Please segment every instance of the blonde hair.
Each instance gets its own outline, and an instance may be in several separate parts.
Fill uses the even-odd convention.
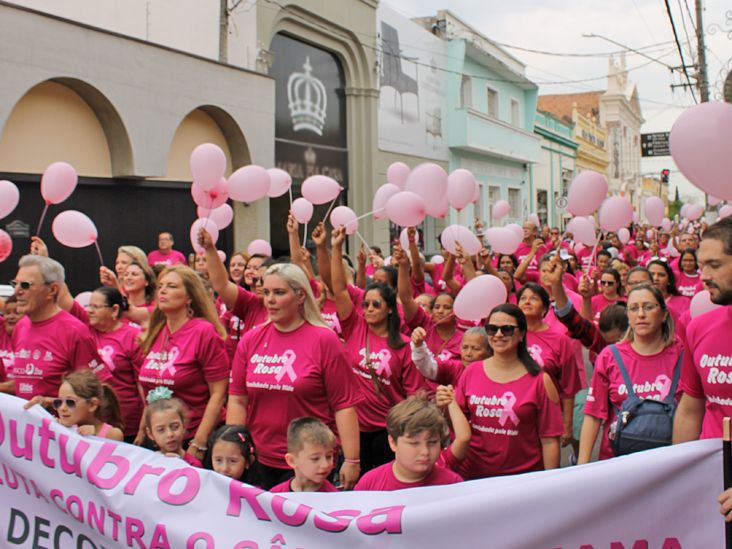
[[[273,275],[277,275],[285,281],[296,294],[302,292],[305,298],[301,314],[304,320],[312,325],[326,327],[330,329],[324,320],[321,314],[309,283],[308,278],[303,269],[296,265],[288,263],[279,263],[269,267],[265,273],[263,278]]]
[[[182,265],[173,265],[164,269],[160,275],[159,280],[168,274],[172,273],[176,274],[181,278],[187,294],[191,301],[189,305],[193,318],[203,318],[212,324],[221,338],[225,340],[226,332],[219,320],[216,309],[205,288],[200,276],[192,268]],[[166,322],[165,314],[156,305],[149,322],[148,327],[142,336],[141,348],[144,353],[149,352],[150,348],[162,329]]]
[[[331,429],[319,419],[311,417],[300,417],[291,421],[288,427],[287,434],[287,441],[288,453],[292,454],[296,454],[303,450],[305,443],[307,443],[333,449],[338,441]]]
[[[674,321],[661,292],[656,286],[646,283],[634,286],[628,293],[625,299],[629,299],[632,293],[643,290],[651,293],[657,302],[662,312],[666,314],[661,326],[661,335],[664,342],[664,346],[667,347],[673,343],[675,339],[675,328]],[[634,342],[634,332],[630,323],[622,341]]]
[[[117,251],[118,254],[122,253],[130,257],[133,263],[134,262],[139,264],[143,267],[143,271],[146,268],[150,268],[145,252],[137,246],[129,245],[124,245],[119,247]]]
[[[146,405],[143,416],[143,423],[146,429],[151,431],[151,419],[153,414],[169,410],[174,410],[179,416],[183,424],[187,427],[188,421],[188,410],[185,404],[179,399],[174,397],[155,400]]]

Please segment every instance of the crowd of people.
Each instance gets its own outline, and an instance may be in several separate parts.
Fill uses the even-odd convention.
[[[391,490],[558,468],[562,446],[570,446],[578,464],[630,452],[622,442],[627,399],[667,402],[673,411],[673,443],[721,436],[722,417],[732,415],[732,301],[732,217],[713,224],[677,222],[669,233],[634,224],[624,244],[616,232],[599,234],[596,249],[575,244],[571,234],[525,222],[523,240],[514,254],[496,254],[486,247],[472,257],[459,246],[426,262],[416,229],[409,228],[405,250],[397,240],[388,259],[378,248],[360,249],[353,261],[344,251],[345,229],[316,226],[312,233],[313,251],[300,246],[298,222],[291,215],[287,222],[291,254],[283,259],[233,252],[226,267],[206,229],[199,231],[198,244],[204,251],[189,259],[173,249],[173,235],[161,232],[158,249],[146,254],[134,245],[119,247],[114,269],[100,268],[100,285],[83,306],[68,292],[63,266],[51,258],[43,241],[35,237],[12,282],[16,293],[2,304],[0,389],[52,410],[60,423],[81,433],[141,446],[273,491]],[[452,309],[462,288],[480,275],[496,275],[506,287],[507,299],[479,322],[461,320]],[[718,308],[691,319],[690,300],[705,288]],[[732,509],[732,493],[719,497],[725,515]]]

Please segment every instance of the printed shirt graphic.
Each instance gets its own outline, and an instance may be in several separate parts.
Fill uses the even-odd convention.
[[[64,375],[76,369],[91,368],[104,383],[110,379],[110,373],[97,354],[96,347],[86,325],[66,311],[61,311],[49,319],[41,322],[34,323],[26,316],[17,323],[13,333],[14,362],[12,371],[16,381],[16,395],[22,398],[29,399],[35,396],[56,396]]]
[[[581,384],[577,361],[572,341],[569,337],[550,328],[541,332],[527,332],[527,348],[532,357],[552,378],[559,391],[560,398],[571,398],[581,389]]]
[[[247,290],[241,287],[237,287],[238,295],[234,306],[231,310],[232,315],[239,318],[240,338],[247,332],[255,328],[264,324],[268,319],[268,314],[261,298],[254,293]]]
[[[212,324],[201,318],[192,318],[174,333],[170,334],[167,325],[163,327],[144,359],[139,374],[139,382],[145,394],[158,386],[163,386],[172,390],[175,396],[183,401],[189,407],[189,421],[187,437],[192,437],[199,425],[210,396],[208,382],[224,380],[229,377],[229,363],[225,352],[224,343]]]
[[[676,286],[680,294],[685,297],[692,298],[697,293],[704,289],[703,281],[702,283],[698,273],[693,276],[690,276],[683,272],[675,271]]]
[[[143,357],[136,339],[140,333],[140,328],[126,324],[117,330],[105,333],[90,329],[91,334],[95,341],[99,356],[111,373],[109,383],[115,391],[119,400],[122,416],[125,426],[124,432],[125,436],[137,435],[144,405],[138,390],[137,381]]]
[[[627,389],[610,347],[605,347],[597,357],[593,376],[584,411],[588,415],[592,416],[605,422],[600,450],[600,459],[606,459],[614,456],[608,437],[610,425],[616,420],[617,412],[627,397]],[[634,386],[634,391],[639,398],[648,398],[661,400],[667,396],[672,382],[674,368],[683,349],[679,340],[655,355],[643,356],[634,351],[628,342],[617,343],[617,348]],[[677,399],[682,391],[677,387]]]
[[[259,461],[270,467],[287,468],[284,456],[287,451],[286,433],[289,422],[296,417],[309,416],[318,418],[335,430],[335,411],[355,406],[361,399],[357,385],[350,369],[341,343],[330,329],[305,323],[294,331],[287,333],[279,332],[273,324],[268,323],[247,333],[239,344],[232,368],[229,394],[248,397],[247,418],[257,451]]]
[[[560,405],[551,401],[546,392],[543,374],[533,376],[527,373],[516,380],[506,383],[495,382],[486,375],[482,362],[474,362],[467,367],[455,390],[457,403],[465,410],[472,428],[472,434],[468,456],[458,467],[458,473],[465,479],[472,479],[542,470],[543,464],[541,438],[558,437],[564,432]]]
[[[411,359],[411,348],[406,338],[402,337],[406,344],[400,349],[393,349],[388,346],[386,337],[379,337],[369,330],[365,319],[357,313],[354,307],[350,316],[341,322],[348,358],[364,399],[356,408],[358,415],[360,431],[370,432],[385,428],[387,413],[393,406],[425,386],[424,380]],[[367,358],[366,344],[367,333],[370,353]],[[377,375],[377,382],[372,377]]]
[[[695,398],[705,399],[705,411],[700,438],[714,438],[722,436],[722,421],[724,417],[732,416],[732,347],[729,342],[732,331],[732,306],[723,306],[692,319],[686,331],[686,346],[683,363],[681,387],[684,392]]]

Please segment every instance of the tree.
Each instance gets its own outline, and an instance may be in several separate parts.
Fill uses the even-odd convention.
[[[681,207],[684,205],[680,199],[679,194],[678,184],[675,189],[675,194],[674,199],[669,205],[669,219],[673,219],[676,215],[680,213]]]

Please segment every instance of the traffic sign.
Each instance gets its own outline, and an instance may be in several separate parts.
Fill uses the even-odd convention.
[[[641,153],[642,157],[647,157],[670,156],[669,143],[669,132],[658,132],[654,133],[641,134]]]

